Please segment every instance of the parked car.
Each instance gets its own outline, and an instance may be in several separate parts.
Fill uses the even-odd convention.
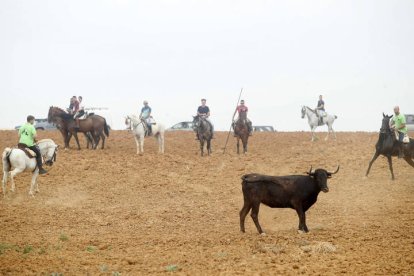
[[[35,119],[35,123],[34,125],[36,130],[56,130],[57,128],[55,124],[51,123],[49,123],[47,119]],[[15,128],[16,130],[20,129],[21,126],[16,126]]]
[[[275,131],[273,127],[274,126],[253,126],[253,131],[256,132],[273,132]]]
[[[414,114],[407,114],[405,115],[406,121],[406,125],[408,129],[408,131],[414,131]]]
[[[167,129],[167,131],[173,131],[177,130],[184,131],[193,131],[193,122],[189,121],[186,121],[178,123]]]

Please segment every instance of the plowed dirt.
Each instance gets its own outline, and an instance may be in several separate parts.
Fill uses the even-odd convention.
[[[387,275],[398,274],[414,275],[414,169],[402,160],[393,159],[396,180],[392,182],[385,157],[380,157],[374,164],[369,178],[364,178],[368,163],[374,152],[378,133],[338,133],[338,140],[310,142],[310,134],[306,132],[286,133],[258,133],[251,137],[248,155],[236,155],[235,140],[231,137],[226,154],[222,153],[227,133],[218,133],[213,141],[213,155],[200,158],[198,142],[192,132],[166,132],[165,155],[158,155],[156,141],[151,138],[145,139],[145,155],[137,155],[132,134],[126,131],[111,131],[105,150],[86,150],[83,137],[82,151],[75,150],[73,141],[71,150],[60,150],[55,164],[47,176],[38,177],[40,191],[35,198],[29,197],[30,172],[16,176],[16,191],[12,193],[8,182],[6,198],[0,197],[0,275],[139,275],[172,272],[191,275],[270,275],[299,274],[322,275],[352,274],[356,275],[371,274]],[[246,233],[239,232],[239,212],[243,203],[240,176],[253,172],[274,175],[302,174],[312,166],[333,171],[338,163],[341,170],[327,182],[331,192],[319,194],[318,202],[307,212],[308,235],[297,233],[298,218],[295,211],[290,209],[271,209],[263,205],[258,216],[267,236],[259,235],[250,217],[246,217]],[[17,133],[14,131],[0,131],[0,148],[17,144]],[[62,146],[63,142],[59,132],[40,132],[40,138],[51,138]]]

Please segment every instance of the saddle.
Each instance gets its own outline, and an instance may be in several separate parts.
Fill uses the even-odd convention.
[[[407,133],[405,133],[403,139],[403,143],[405,144],[409,144],[410,142],[410,138]],[[398,142],[399,138],[399,132],[397,131],[394,132],[395,134],[396,139]]]
[[[36,154],[33,150],[29,149],[25,144],[19,143],[18,142],[17,148],[23,151],[28,156],[26,157],[32,158],[36,158],[37,155]]]

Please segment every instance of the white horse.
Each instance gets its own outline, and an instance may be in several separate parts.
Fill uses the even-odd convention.
[[[6,195],[6,186],[9,172],[10,173],[11,183],[11,191],[14,192],[15,190],[15,186],[14,177],[19,173],[25,171],[29,171],[33,172],[29,194],[34,197],[34,193],[39,191],[36,179],[39,173],[39,169],[37,166],[36,158],[29,158],[23,150],[16,148],[5,148],[2,155],[3,167],[3,173],[2,188],[4,196]],[[49,139],[43,139],[36,144],[38,145],[43,159],[47,165],[52,165],[55,160],[56,162],[56,155],[58,147],[53,140]],[[10,171],[13,167],[14,169]]]
[[[317,138],[315,134],[315,130],[320,124],[319,123],[319,118],[316,113],[316,111],[306,106],[302,106],[302,111],[301,109],[302,117],[301,115],[302,119],[306,116],[308,117],[308,123],[311,129],[312,133],[312,139],[310,140],[314,141]],[[323,124],[320,125],[326,125],[325,124],[328,126],[328,133],[326,137],[325,136],[325,141],[329,139],[328,138],[331,131],[333,135],[336,140],[336,135],[332,127],[333,122],[337,119],[337,115],[331,115],[326,113],[326,116],[323,116]]]
[[[144,139],[146,130],[146,126],[143,126],[145,122],[135,115],[131,115],[126,117],[125,124],[129,126],[133,133],[136,142],[137,148],[137,154],[144,153]],[[165,128],[163,124],[157,123],[152,126],[152,135],[157,138],[159,147],[159,153],[164,153],[164,136]]]

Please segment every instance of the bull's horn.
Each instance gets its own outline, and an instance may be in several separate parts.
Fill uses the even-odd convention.
[[[340,166],[338,164],[337,170],[334,172],[329,174],[336,174],[339,170]]]
[[[309,171],[310,172],[305,172],[310,175],[311,173],[312,175],[312,164]]]
[[[384,119],[386,116],[383,111],[383,115]]]

